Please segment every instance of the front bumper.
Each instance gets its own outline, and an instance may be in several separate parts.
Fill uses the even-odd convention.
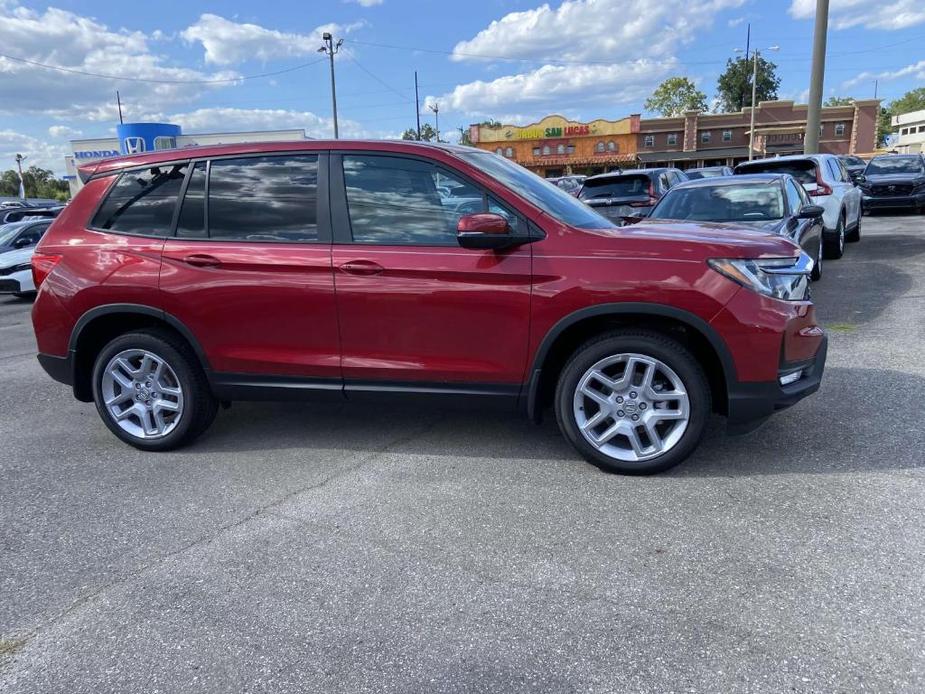
[[[863,205],[865,209],[884,209],[891,208],[895,209],[904,208],[914,208],[925,207],[925,191],[909,195],[895,196],[870,196],[865,194],[863,197]]]
[[[16,279],[0,279],[0,294],[13,293],[21,293],[21,285]]]
[[[799,370],[802,372],[799,379],[787,385],[781,385],[779,379],[771,382],[737,382],[728,389],[728,429],[732,434],[745,433],[754,429],[777,411],[788,408],[819,389],[823,375],[827,353],[827,337],[823,336],[821,343],[815,355],[808,360],[784,364],[779,368],[779,378]]]
[[[49,376],[55,380],[66,385],[73,385],[74,381],[72,353],[68,353],[68,356],[62,357],[40,353],[36,356],[40,364]]]

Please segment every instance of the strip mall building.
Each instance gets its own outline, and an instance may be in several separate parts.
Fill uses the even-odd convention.
[[[670,166],[681,168],[734,164],[747,160],[751,115],[749,107],[737,113],[711,114],[690,111],[679,117],[643,119],[638,114],[614,121],[600,120],[584,123],[568,120],[561,116],[551,115],[534,124],[523,126],[470,126],[470,139],[474,145],[512,159],[542,176],[549,177],[572,173],[593,174],[620,168]],[[846,106],[822,108],[819,148],[822,153],[870,155],[875,150],[879,100],[862,100]],[[758,158],[779,155],[802,153],[808,107],[789,101],[760,102],[755,110],[754,156]]]

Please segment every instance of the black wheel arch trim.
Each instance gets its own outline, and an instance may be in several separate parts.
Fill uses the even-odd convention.
[[[529,382],[527,386],[526,401],[527,413],[531,420],[538,421],[540,415],[538,401],[540,394],[539,383],[542,373],[543,366],[555,341],[571,326],[585,319],[604,316],[643,315],[672,319],[684,324],[696,331],[707,340],[717,355],[723,370],[724,381],[728,392],[738,380],[735,364],[727,346],[713,327],[706,321],[692,313],[675,307],[662,304],[643,302],[621,302],[600,304],[578,310],[565,316],[552,326],[542,340],[531,365]]]
[[[120,303],[102,305],[90,309],[80,316],[72,330],[69,342],[69,354],[75,354],[81,334],[91,322],[103,316],[115,314],[131,314],[149,316],[161,320],[177,331],[190,344],[207,376],[211,371],[208,359],[200,344],[193,334],[185,324],[174,316],[161,309],[141,304]]]

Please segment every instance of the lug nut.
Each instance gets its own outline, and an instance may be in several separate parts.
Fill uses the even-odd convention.
[[[141,388],[141,384],[137,382],[134,383],[134,388],[137,390]]]
[[[631,392],[630,394],[630,398],[633,399],[634,399],[637,397],[637,393],[635,392]]]
[[[631,416],[633,421],[637,421],[639,418],[639,416],[635,414]]]
[[[618,410],[617,415],[620,417],[626,416],[623,410]]]
[[[640,403],[639,407],[641,410],[645,410],[647,407],[646,403]]]
[[[617,404],[618,403],[622,403],[624,402],[624,398],[622,396],[618,396],[616,399]]]

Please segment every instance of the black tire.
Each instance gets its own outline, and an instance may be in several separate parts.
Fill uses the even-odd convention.
[[[658,332],[643,330],[624,329],[612,331],[590,340],[576,350],[561,372],[555,393],[555,412],[560,429],[565,437],[585,459],[606,471],[624,474],[643,475],[664,471],[680,463],[690,455],[700,442],[712,408],[710,387],[703,369],[691,353],[677,341]],[[675,445],[666,452],[652,459],[641,461],[626,461],[604,454],[584,438],[578,427],[572,405],[575,391],[584,373],[603,358],[622,353],[635,353],[655,358],[667,365],[681,380],[689,397],[690,413],[687,428]]]
[[[843,210],[839,217],[837,224],[836,229],[829,233],[824,232],[824,257],[827,259],[838,259],[842,257],[844,253],[845,237],[845,214]]]
[[[104,423],[119,439],[139,449],[147,451],[164,451],[178,448],[191,442],[205,431],[212,423],[217,413],[218,402],[212,393],[200,363],[186,342],[171,331],[151,328],[125,334],[113,339],[100,351],[94,363],[92,378],[93,397],[99,414]],[[105,406],[101,390],[103,371],[113,356],[127,349],[142,349],[153,353],[167,362],[174,372],[184,393],[183,411],[175,427],[161,438],[145,439],[126,432],[115,422]]]
[[[824,234],[820,233],[819,242],[815,258],[814,257],[815,263],[810,277],[812,281],[816,282],[821,280],[822,276],[822,262],[824,258]]]
[[[851,243],[858,243],[861,239],[861,222],[863,215],[859,213],[856,227],[851,231],[847,233],[845,238],[846,242]]]

